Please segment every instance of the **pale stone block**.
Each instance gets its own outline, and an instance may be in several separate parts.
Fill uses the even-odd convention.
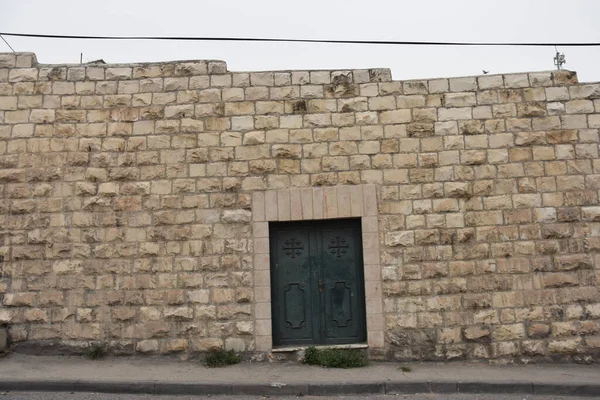
[[[269,98],[269,92],[267,87],[247,87],[249,88],[245,88],[245,100],[250,101],[261,100],[265,100]]]
[[[350,215],[355,217],[359,216],[363,216],[364,210],[364,205],[363,188],[361,184],[357,186],[350,186],[349,189],[350,198],[349,202],[350,208]]]
[[[272,349],[272,336],[270,335],[268,336],[256,336],[256,350],[259,351],[264,351],[262,352],[268,351]],[[269,322],[270,324],[270,319]]]
[[[227,73],[227,66],[226,62],[222,61],[212,61],[208,63],[208,74],[223,74]]]
[[[132,78],[132,68],[123,67],[121,68],[106,68],[105,72],[105,76],[107,80],[111,80],[130,79]]]
[[[444,103],[446,107],[464,107],[475,106],[477,103],[477,101],[475,93],[465,92],[461,92],[457,93],[448,93],[444,94],[445,103]]]
[[[377,331],[381,331],[385,329],[384,314],[380,313],[377,314],[373,314],[367,315],[367,327],[368,335],[370,331],[371,332]]]
[[[278,196],[277,191],[273,190],[265,191],[265,215],[266,221],[278,221]]]
[[[338,218],[346,218],[352,216],[351,211],[351,195],[350,186],[339,186],[337,189],[337,202]]]
[[[272,331],[272,325],[271,320],[263,319],[265,320],[257,320],[255,323],[255,330],[256,334],[258,337],[263,336],[267,336],[271,335]]]
[[[446,79],[438,79],[434,80],[430,80],[428,83],[430,93],[439,93],[448,92],[449,90],[449,81]]]
[[[565,103],[565,109],[568,114],[573,114],[594,113],[594,106],[592,100],[572,100]]]
[[[269,239],[267,238],[261,238],[255,237],[254,240],[254,252],[257,254],[264,254],[269,252]]]
[[[552,77],[550,72],[540,72],[538,73],[530,73],[529,76],[530,85],[533,87],[548,86],[552,86]]]
[[[291,217],[291,207],[290,192],[288,188],[283,190],[277,190],[277,199],[278,221],[289,221]]]
[[[567,87],[549,87],[545,89],[547,101],[561,101],[568,100],[570,99],[569,92]]]
[[[572,99],[594,98],[598,98],[600,95],[600,84],[589,84],[587,85],[577,85],[568,87],[569,92]]]
[[[324,219],[324,187],[316,187],[312,189],[312,193],[313,213],[314,219]]]
[[[373,233],[363,232],[362,234],[363,244],[363,248],[366,249],[378,249],[379,247],[379,234],[377,233]]]
[[[256,304],[255,305],[255,316],[256,320],[271,320],[271,304],[269,303],[258,303]],[[267,270],[267,274],[268,276],[268,272]]]
[[[251,86],[274,86],[274,73],[272,72],[259,72],[255,73],[251,73],[250,76],[250,82]]]
[[[274,87],[269,89],[269,98],[273,100],[277,100],[294,99],[300,97],[300,88],[297,86],[284,86],[280,87]]]
[[[377,190],[375,184],[364,185],[363,191],[364,216],[373,216],[377,215],[378,210],[377,205]]]
[[[141,340],[143,341],[139,341],[136,345],[136,351],[143,353],[146,353],[157,352],[159,347],[159,344],[157,340]]]
[[[309,220],[313,219],[314,215],[313,210],[313,192],[312,188],[300,188],[300,196],[302,211],[302,220]]]
[[[327,84],[331,83],[331,73],[328,71],[311,71],[310,74],[310,82],[313,84]]]
[[[269,230],[268,223],[266,222],[254,222],[253,225],[253,237],[256,238],[268,238],[269,236]]]
[[[480,90],[499,89],[504,87],[504,81],[502,75],[492,75],[490,76],[481,76],[477,78],[478,84]]]
[[[478,107],[474,107],[472,113],[473,111],[473,118],[476,119],[489,119],[493,118],[493,115],[491,107],[487,106],[480,106]]]
[[[373,110],[377,111],[384,110],[391,110],[396,108],[396,102],[394,96],[381,96],[377,97],[373,97],[368,99],[368,104],[369,110]]]
[[[302,215],[303,215],[301,194],[300,189],[292,188],[290,191],[290,219],[298,221],[303,219]]]
[[[504,76],[504,82],[506,88],[522,88],[529,87],[529,79],[527,74],[509,74]]]
[[[583,115],[572,114],[574,115],[564,115],[560,116],[562,127],[564,129],[583,129],[588,128],[587,123],[587,115],[583,114]]]
[[[297,85],[305,85],[310,83],[310,73],[307,71],[292,71],[291,75],[292,79],[292,84]]]
[[[323,187],[323,218],[337,218],[338,216],[337,187]]]
[[[274,73],[274,82],[276,86],[283,86],[290,85],[292,82],[291,73],[285,72]]]
[[[381,112],[379,117],[380,123],[385,124],[398,124],[411,122],[412,118],[410,110],[396,110],[392,111],[385,111]]]
[[[466,107],[459,108],[438,108],[438,119],[441,121],[448,121],[465,120],[472,119],[472,108]]]
[[[270,256],[267,252],[263,254],[255,254],[253,259],[254,265],[254,269],[255,271],[262,270],[270,270]]]
[[[210,86],[213,87],[231,87],[232,85],[232,76],[229,74],[224,74],[222,75],[211,75],[210,78]],[[167,80],[165,80],[165,85],[167,85]]]
[[[270,287],[262,286],[255,286],[255,289],[254,298],[257,303],[267,302],[271,302],[271,289]]]
[[[463,78],[453,78],[449,80],[450,87],[450,91],[454,92],[473,91],[477,91],[477,83],[475,77],[467,77]]]
[[[37,80],[38,76],[38,68],[20,68],[18,69],[11,69],[9,72],[9,79],[8,77],[9,82],[33,82]]]

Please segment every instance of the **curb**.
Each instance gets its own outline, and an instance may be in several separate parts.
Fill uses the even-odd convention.
[[[191,395],[301,395],[323,396],[332,395],[399,394],[434,393],[439,394],[465,393],[474,394],[520,394],[543,395],[600,396],[600,384],[568,383],[496,382],[410,381],[400,381],[357,383],[344,383],[236,384],[148,381],[139,381],[129,382],[68,380],[52,381],[0,381],[0,391],[83,392],[138,394]]]

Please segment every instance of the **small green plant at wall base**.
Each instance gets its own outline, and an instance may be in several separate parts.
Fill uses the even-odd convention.
[[[207,354],[205,362],[206,366],[211,368],[216,367],[221,367],[236,364],[240,362],[240,358],[233,350],[229,350],[220,349],[211,352]]]
[[[105,346],[102,344],[93,344],[89,347],[87,355],[90,359],[95,360],[105,357],[107,352]]]
[[[400,370],[405,373],[412,372],[412,368],[408,366],[402,366],[398,368],[400,369]]]
[[[349,349],[318,349],[314,347],[310,347],[306,349],[303,362],[310,365],[318,365],[330,368],[354,368],[363,367],[368,365],[368,360],[366,356],[362,351]]]

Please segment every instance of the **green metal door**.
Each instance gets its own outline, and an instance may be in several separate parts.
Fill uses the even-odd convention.
[[[302,222],[270,223],[273,339],[275,346],[360,343],[366,341],[366,326],[360,219],[332,220]]]

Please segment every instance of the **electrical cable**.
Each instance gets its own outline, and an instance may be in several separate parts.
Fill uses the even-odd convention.
[[[0,34],[0,38],[2,38],[2,39],[10,49],[14,52],[16,52],[13,48],[4,37]]]
[[[600,46],[600,42],[586,42],[547,43],[531,42],[516,43],[506,42],[452,42],[420,41],[389,41],[367,40],[347,40],[325,39],[260,38],[242,37],[196,37],[166,36],[104,36],[82,35],[37,34],[0,32],[0,35],[19,37],[59,39],[109,40],[162,40],[185,41],[234,41],[257,42],[277,42],[310,43],[347,44],[392,45],[444,46],[507,46],[530,47],[552,47],[556,46],[573,47],[593,47]]]

